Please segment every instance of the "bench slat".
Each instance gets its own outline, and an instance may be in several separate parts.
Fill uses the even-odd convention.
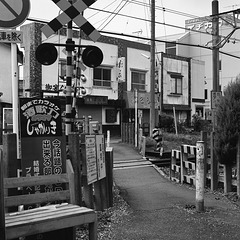
[[[40,203],[44,203],[56,201],[62,201],[69,200],[70,198],[70,191],[68,190],[63,190],[61,191],[50,192],[42,193],[28,194],[24,195],[12,196],[5,197],[5,207],[9,207],[21,205],[27,205]]]
[[[44,213],[39,216],[39,212],[29,214],[27,219],[23,218],[19,222],[17,218],[15,223],[8,224],[9,219],[13,220],[14,216],[6,216],[6,233],[7,239],[11,239],[21,237],[19,236],[24,236],[36,234],[60,229],[65,228],[77,226],[83,224],[96,222],[96,214],[93,210],[78,206],[74,205],[68,205],[59,208],[44,211]],[[16,215],[16,218],[20,217]]]
[[[36,176],[26,177],[16,178],[18,177],[10,178],[5,178],[4,181],[4,188],[16,188],[16,186],[20,187],[24,187],[40,185],[44,185],[61,183],[65,183],[69,182],[68,175],[66,174],[60,174],[58,175],[50,175]]]

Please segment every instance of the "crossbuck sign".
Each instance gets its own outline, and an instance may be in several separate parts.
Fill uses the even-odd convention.
[[[88,35],[93,41],[97,41],[100,36],[101,36],[99,32],[83,17],[81,13],[87,8],[95,2],[97,1],[95,0],[79,0],[73,4],[69,3],[68,0],[52,0],[63,12],[57,17],[51,21],[41,29],[45,36],[49,37],[60,29],[66,24],[72,20],[72,21],[82,29],[84,33]]]

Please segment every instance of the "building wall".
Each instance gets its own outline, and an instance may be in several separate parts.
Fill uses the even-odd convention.
[[[150,53],[151,52],[142,50],[131,48],[128,47],[127,50],[127,57],[128,61],[127,68],[127,80],[128,78],[127,85],[127,91],[131,91],[131,71],[133,70],[137,70],[146,72],[146,87],[145,85],[146,92],[150,92],[150,83],[149,85],[150,79],[150,58],[148,58],[150,55]]]
[[[81,70],[81,73],[85,76],[87,80],[86,82],[80,81],[80,86],[86,88],[86,94],[97,95],[102,96],[102,95],[106,96],[110,99],[118,99],[118,85],[116,73],[117,73],[116,67],[117,63],[118,53],[118,48],[116,45],[112,44],[101,43],[101,42],[94,43],[90,41],[84,39],[80,41],[80,45],[93,45],[98,47],[102,50],[104,57],[101,66],[105,66],[111,68],[111,88],[104,88],[93,86],[93,69],[87,67],[86,70]],[[56,62],[49,66],[42,66],[42,88],[44,89],[46,84],[54,85],[58,83],[58,79],[62,87],[66,85],[65,81],[58,78],[59,65],[57,60]],[[54,35],[48,39],[42,40],[45,42],[60,43],[65,44],[67,39],[66,36],[59,35]],[[64,49],[66,47],[57,47],[59,55],[59,59],[66,59],[66,55]],[[79,44],[79,39],[73,37],[74,44]],[[64,96],[64,93],[59,94]]]
[[[188,106],[189,104],[189,87],[190,89],[189,80],[190,79],[189,72],[189,61],[173,57],[167,56],[163,56],[163,60],[162,75],[163,73],[162,86],[163,104],[181,105],[185,105]],[[170,72],[173,73],[177,73],[182,75],[182,94],[180,95],[172,94],[171,91],[171,79]]]
[[[11,63],[11,46],[9,45],[4,44],[0,44],[0,56],[1,54],[0,61],[1,66],[0,77],[0,92],[4,93],[3,94],[0,98],[0,102],[12,103],[12,82]]]
[[[197,111],[201,110],[202,111],[201,114],[203,118],[205,115],[205,110],[204,112],[205,104],[205,94],[204,90],[205,86],[205,71],[204,73],[205,67],[205,63],[206,62],[202,61],[191,59],[191,80],[192,78],[191,85],[191,93],[192,97],[191,104],[191,115],[193,115],[200,112]]]

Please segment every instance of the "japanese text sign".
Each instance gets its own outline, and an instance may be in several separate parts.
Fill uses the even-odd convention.
[[[46,99],[42,99],[20,98],[20,110],[21,132],[21,137],[29,137],[58,136],[62,136],[61,108],[60,101],[56,99],[52,99],[50,100]]]
[[[0,30],[0,42],[9,43],[22,43],[23,41],[23,33],[22,31],[6,30]]]

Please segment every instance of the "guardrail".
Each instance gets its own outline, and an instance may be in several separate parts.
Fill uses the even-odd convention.
[[[171,155],[170,176],[170,180],[182,183],[186,183],[195,186],[196,184],[196,150],[197,150],[196,146],[186,145],[181,145],[181,151],[173,149]],[[227,184],[232,186],[236,188],[238,186],[237,171],[237,166],[232,166],[230,170],[231,170],[231,178],[227,180],[226,172],[228,171],[225,169],[230,167],[218,163],[218,174],[217,172],[218,183],[222,184],[223,186]],[[205,168],[204,166],[205,171],[204,176],[205,174],[205,183],[210,185],[211,179],[211,161],[210,157],[206,157],[208,158],[204,160]],[[229,187],[225,189],[233,189]]]

